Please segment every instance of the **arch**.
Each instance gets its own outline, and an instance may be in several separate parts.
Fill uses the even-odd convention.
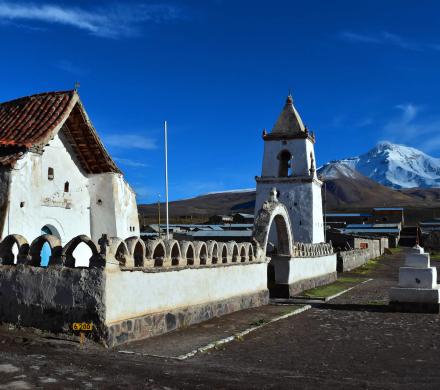
[[[277,157],[279,161],[278,176],[279,177],[286,177],[291,176],[292,172],[291,173],[292,163],[292,155],[289,151],[284,149],[279,153]]]
[[[225,264],[229,262],[228,261],[230,257],[228,251],[228,246],[224,243],[219,243],[218,246],[219,259],[219,263]]]
[[[166,248],[164,242],[160,239],[157,239],[153,240],[149,240],[147,245],[149,256],[153,261],[154,263],[154,267],[161,267],[167,265],[165,260],[166,258]]]
[[[196,253],[195,248],[192,242],[188,241],[182,241],[181,244],[182,257],[188,266],[189,265],[197,265],[196,263],[196,259],[195,255]]]
[[[242,243],[243,244],[239,244],[238,249],[239,247],[239,254],[240,262],[246,262],[248,259],[248,249],[246,245]]]
[[[239,249],[237,244],[235,241],[231,241],[227,243],[227,244],[231,258],[231,261],[235,263],[240,261],[239,254]]]
[[[293,254],[293,236],[290,218],[289,217],[287,208],[275,199],[275,201],[269,201],[265,202],[255,218],[253,235],[261,251],[263,256],[266,252],[269,239],[269,234],[273,223],[275,224],[278,239],[277,248],[277,254],[291,257]],[[257,258],[259,255],[257,252]]]
[[[89,268],[92,264],[92,257],[99,257],[99,253],[97,248],[91,238],[85,235],[80,235],[73,238],[66,244],[62,250],[63,265],[67,267],[75,267],[77,259],[74,253],[81,244],[85,245],[89,248],[91,252],[91,256],[87,259],[89,262]]]
[[[250,243],[246,243],[248,247],[248,261],[254,261],[255,259],[255,253],[254,246]]]
[[[218,245],[216,241],[211,240],[207,242],[208,254],[208,262],[209,260],[211,264],[218,264],[219,262],[219,256]]]
[[[129,252],[133,259],[133,263],[134,267],[144,267],[144,265],[146,254],[146,247],[144,242],[141,238],[137,237],[130,237],[125,240]]]
[[[163,242],[165,246],[165,262],[170,265],[179,265],[181,257],[182,257],[181,252],[179,241],[172,239],[166,240],[166,238]]]
[[[196,241],[195,243],[194,241],[195,252],[195,256],[197,260],[198,258],[198,264],[205,265],[207,264],[208,260],[208,250],[207,245],[205,242],[201,241]]]
[[[24,261],[20,261],[28,256],[30,247],[26,239],[23,236],[16,234],[6,236],[0,244],[0,263],[4,265],[9,265],[18,264]]]
[[[61,240],[57,237],[49,234],[45,234],[40,236],[33,240],[30,247],[30,253],[29,265],[36,266],[47,266],[42,264],[42,255],[43,247],[46,243],[49,250],[49,252],[47,265],[62,264],[61,258],[62,252]]]
[[[110,257],[114,257],[114,259],[118,262],[120,266],[132,266],[132,257],[131,257],[125,241],[117,237],[111,237],[110,240],[110,244],[109,253]]]

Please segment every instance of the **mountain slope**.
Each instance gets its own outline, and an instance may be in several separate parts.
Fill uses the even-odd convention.
[[[384,186],[365,176],[343,163],[332,163],[321,168],[318,173],[324,177],[325,182],[327,210],[350,210],[362,208],[393,206],[424,208],[440,206],[440,189],[407,189],[399,190]],[[203,195],[193,198],[170,203],[170,215],[172,221],[188,215],[197,220],[207,220],[209,216],[220,214],[230,214],[238,212],[254,213],[255,199],[255,191],[244,190],[230,192],[220,192]],[[139,205],[139,213],[154,223],[157,216],[157,204],[150,205]]]
[[[329,172],[335,164],[339,167],[344,166],[353,169],[383,185],[395,188],[423,188],[440,187],[440,159],[434,158],[414,148],[401,145],[393,144],[389,142],[381,142],[368,152],[359,156],[330,162],[325,165],[320,169]]]

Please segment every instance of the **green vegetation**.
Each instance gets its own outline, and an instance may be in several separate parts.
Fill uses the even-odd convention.
[[[438,252],[434,252],[430,253],[430,259],[433,260],[439,261],[440,259],[440,253]]]
[[[357,274],[366,275],[370,273],[376,269],[378,267],[383,256],[374,259],[370,259],[367,263],[360,267],[351,272]]]
[[[398,248],[388,248],[389,251],[393,253],[392,254],[400,253],[402,250],[402,248],[400,247],[396,247]]]
[[[266,319],[260,319],[251,323],[249,324],[254,327],[263,325],[264,324],[268,322]]]
[[[335,282],[331,284],[324,286],[319,287],[305,291],[302,295],[311,298],[326,298],[332,296],[341,292],[362,282],[366,280],[366,278],[346,277],[341,277]]]

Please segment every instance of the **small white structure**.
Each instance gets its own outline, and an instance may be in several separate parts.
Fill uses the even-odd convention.
[[[0,234],[2,239],[12,233],[24,236],[31,241],[42,234],[51,234],[58,237],[63,245],[77,235],[87,235],[96,243],[102,234],[124,238],[139,235],[139,226],[135,194],[124,179],[122,174],[105,149],[88,117],[76,91],[65,91],[39,94],[18,99],[0,104]]]
[[[419,311],[438,312],[440,300],[439,285],[437,285],[437,272],[436,268],[430,266],[430,255],[421,247],[417,245],[405,256],[405,265],[399,269],[399,283],[398,287],[392,287],[390,291],[390,304],[398,310],[411,311]]]
[[[268,199],[270,191],[274,187],[278,190],[278,200],[287,207],[293,230],[293,234],[295,241],[307,243],[317,243],[324,242],[324,231],[321,188],[323,183],[317,178],[314,147],[315,139],[314,134],[309,132],[303,123],[293,104],[293,97],[289,95],[281,113],[271,132],[263,131],[264,149],[264,156],[261,176],[257,178],[255,214],[261,209],[263,203]]]

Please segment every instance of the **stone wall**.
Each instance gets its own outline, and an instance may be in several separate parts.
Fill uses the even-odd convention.
[[[63,247],[59,238],[49,235],[40,236],[29,244],[25,238],[19,235],[9,235],[0,244],[0,321],[25,326],[30,326],[53,332],[73,332],[72,327],[73,322],[94,323],[93,337],[109,347],[133,339],[151,336],[237,310],[268,303],[266,257],[256,257],[253,243],[184,242],[157,239],[144,242],[138,236],[127,239],[101,237],[98,248],[88,236],[77,236]],[[49,245],[51,252],[48,267],[41,267],[41,251],[45,243]],[[87,246],[92,254],[89,259],[79,259],[77,249],[81,246]],[[87,263],[88,267],[77,267],[78,263]]]
[[[377,248],[369,248],[367,249],[356,249],[348,251],[343,251],[337,252],[337,268],[338,272],[346,272],[352,270],[361,266],[368,262],[369,260],[380,256],[380,253]]]

